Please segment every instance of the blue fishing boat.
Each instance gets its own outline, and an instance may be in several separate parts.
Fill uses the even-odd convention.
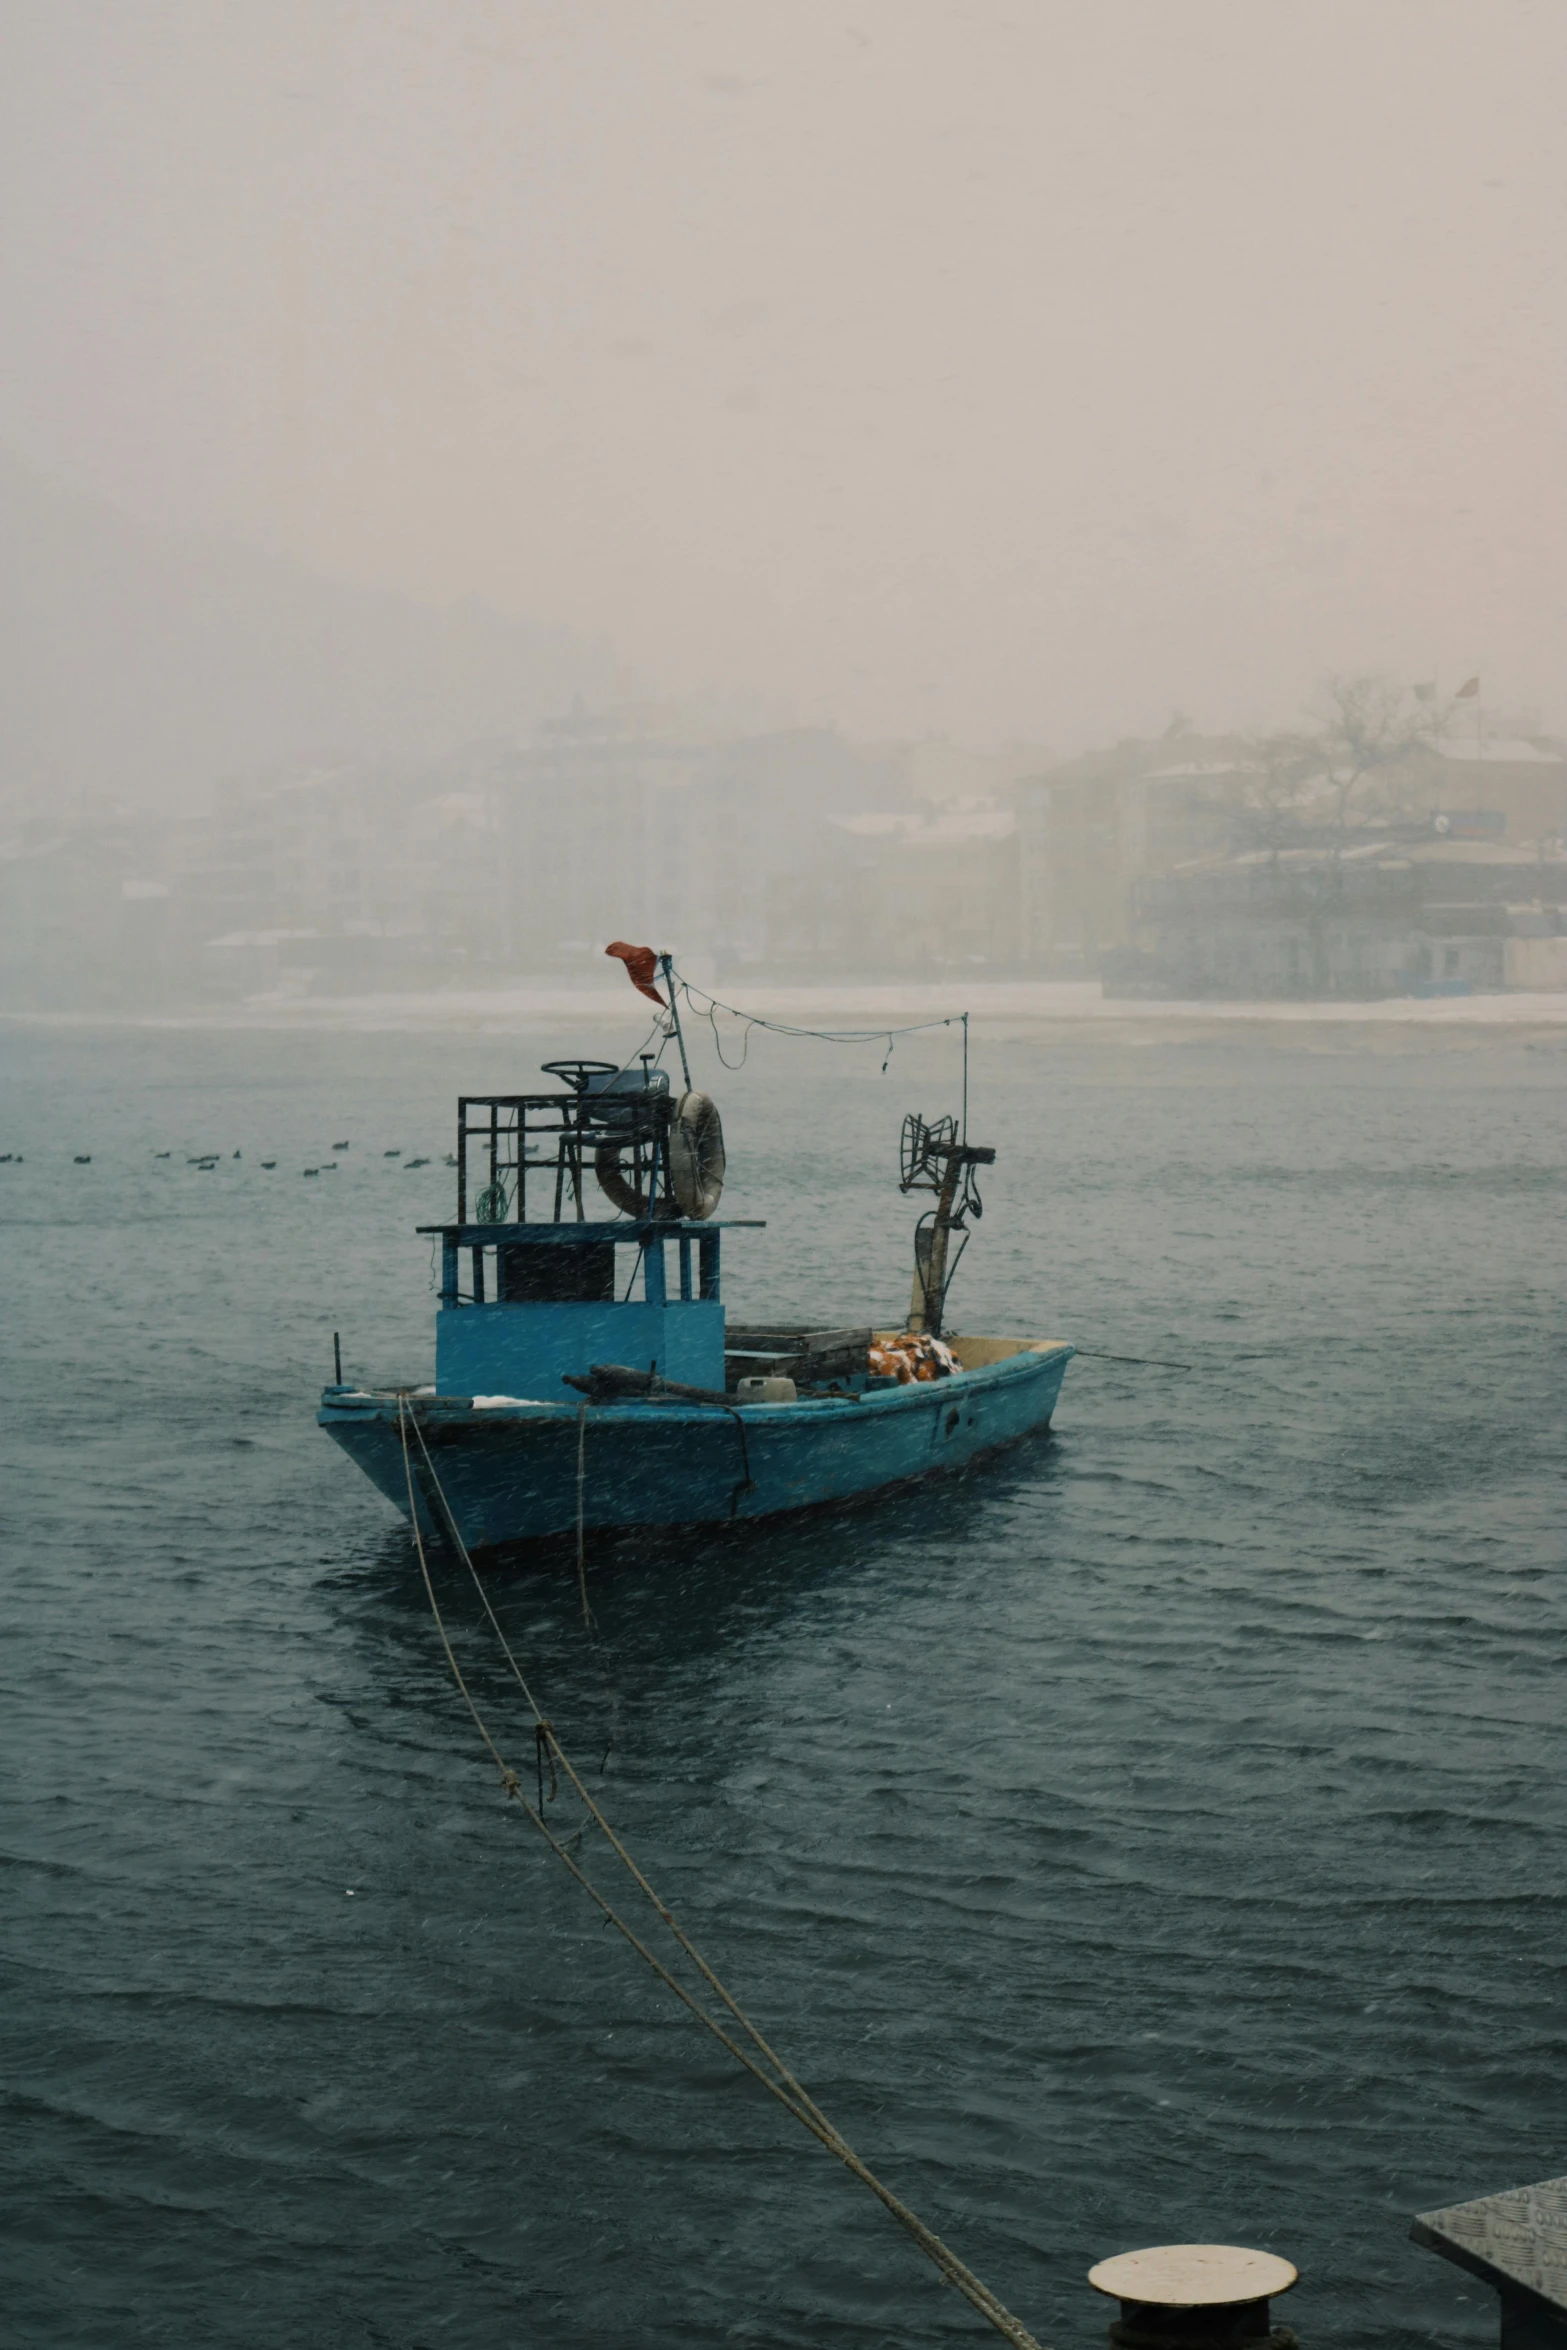
[[[627,1068],[585,1058],[546,1063],[547,1091],[459,1099],[454,1221],[418,1229],[438,1239],[442,1266],[433,1385],[372,1391],[337,1381],[323,1391],[318,1422],[400,1511],[473,1551],[594,1530],[722,1524],[845,1502],[967,1463],[1049,1426],[1073,1347],[1057,1340],[944,1333],[944,1306],[956,1260],[949,1242],[982,1213],[974,1173],[996,1153],[970,1144],[955,1119],[905,1121],[900,1188],[936,1194],[917,1227],[911,1312],[901,1328],[788,1326],[728,1321],[723,1290],[724,1235],[761,1227],[717,1215],[726,1169],[717,1107],[691,1085],[672,966],[664,956],[667,1040],[677,1042],[684,1085],[678,1095],[652,1053]],[[645,961],[638,984],[651,994],[652,953],[625,949]]]

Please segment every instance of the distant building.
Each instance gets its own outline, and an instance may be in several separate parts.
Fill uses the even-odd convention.
[[[713,718],[653,705],[569,714],[539,727],[529,743],[479,742],[441,759],[302,764],[224,783],[199,821],[25,827],[0,848],[0,1005],[38,1007],[420,989],[522,978],[602,978],[602,948],[617,935],[673,948],[694,978],[1080,973],[1176,993],[1378,994],[1412,986],[1554,986],[1561,944],[1558,847],[1567,837],[1567,759],[1543,740],[1444,737],[1353,779],[1184,726],[1041,769],[1027,747],[974,754],[939,738],[865,749],[822,727],[722,734]]]
[[[832,818],[847,808],[885,815],[901,801],[885,762],[857,750],[830,729],[795,729],[716,742],[695,741],[660,732],[659,713],[631,711],[553,721],[516,757],[498,797],[510,906],[509,958],[515,968],[542,969],[600,954],[606,941],[620,935],[669,945],[721,972],[763,965],[789,970],[839,953],[854,921],[853,858],[846,867]]]
[[[1359,834],[1342,841],[1216,856],[1144,880],[1137,889],[1133,941],[1106,977],[1113,993],[1188,996],[1355,998],[1567,984],[1567,853],[1440,836],[1432,829],[1410,837]]]
[[[1514,737],[1466,740],[1452,732],[1402,763],[1407,800],[1434,813],[1480,811],[1504,818],[1507,840],[1527,844],[1567,840],[1567,761],[1558,745]]]
[[[525,976],[602,977],[602,947],[619,935],[670,946],[705,976],[763,966],[785,972],[872,966],[889,930],[873,872],[887,844],[850,841],[833,821],[847,810],[878,819],[909,807],[897,765],[820,728],[715,740],[683,733],[658,711],[578,712],[542,728],[529,745],[479,744],[440,760],[301,765],[224,782],[203,817],[160,826],[102,823],[87,828],[30,823],[0,843],[0,1006],[51,1006],[412,989]],[[973,948],[992,916],[955,835],[949,916]],[[958,827],[961,833],[1010,829],[1010,815]]]
[[[1134,887],[1144,874],[1226,847],[1257,771],[1240,744],[1226,738],[1201,738],[1186,734],[1154,742],[1131,741],[1019,782],[1015,794],[1018,825],[1018,961],[1026,970],[1097,973],[1106,954],[1129,939]]]
[[[774,889],[775,931],[812,929],[817,960],[827,969],[906,975],[953,966],[1015,968],[1019,950],[1018,826],[1015,811],[985,796],[919,810],[845,813],[829,820],[836,840],[808,885],[817,905],[813,915],[802,902],[785,916],[781,892]]]
[[[233,784],[216,796],[202,856],[188,886],[205,919],[194,979],[223,993],[338,991],[423,984],[495,964],[502,947],[504,878],[493,799],[493,752],[477,750],[443,762],[312,768]]]
[[[190,955],[183,878],[190,828],[179,820],[110,819],[86,826],[56,826],[37,818],[26,821],[11,840],[0,842],[0,1005],[8,1009],[92,1009],[129,1003],[156,1005],[174,1000],[186,984]]]

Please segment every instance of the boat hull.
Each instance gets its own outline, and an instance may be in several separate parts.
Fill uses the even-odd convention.
[[[416,1419],[424,1446],[410,1436],[417,1510],[423,1528],[441,1533],[443,1504],[470,1551],[571,1532],[580,1519],[587,1531],[710,1524],[774,1516],[856,1498],[934,1473],[949,1472],[1049,1425],[1073,1348],[1066,1343],[959,1338],[950,1343],[965,1368],[953,1378],[872,1391],[853,1398],[715,1407],[659,1401],[585,1405],[327,1390],[318,1422],[406,1517],[411,1510],[399,1410]],[[439,1489],[423,1464],[426,1447]]]

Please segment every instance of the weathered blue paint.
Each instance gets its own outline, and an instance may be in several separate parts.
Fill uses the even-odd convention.
[[[815,1400],[724,1409],[659,1402],[580,1406],[584,1472],[584,1523],[589,1529],[687,1525],[762,1517],[860,1496],[909,1479],[952,1469],[1048,1425],[1073,1348],[1064,1344],[1033,1347],[948,1380],[871,1391],[851,1401]],[[409,1398],[459,1531],[471,1549],[570,1531],[576,1525],[579,1406],[549,1402],[478,1409],[463,1395]],[[406,1516],[408,1499],[396,1395],[328,1389],[318,1421]],[[421,1521],[432,1526],[430,1497],[418,1495]],[[417,1470],[421,1447],[409,1439]]]
[[[563,1376],[586,1373],[592,1363],[610,1361],[641,1370],[655,1368],[661,1377],[721,1391],[724,1385],[724,1310],[721,1303],[637,1301],[622,1303],[487,1304],[440,1308],[436,1324],[436,1384],[442,1393],[463,1396],[501,1394],[553,1403],[562,1399]]]
[[[853,1498],[964,1463],[1048,1425],[1073,1348],[1063,1343],[987,1339],[951,1342],[963,1369],[927,1384],[869,1386],[863,1370],[842,1382],[848,1393],[808,1389],[791,1405],[726,1402],[725,1311],[721,1294],[721,1233],[744,1219],[694,1220],[675,1212],[668,1176],[668,1118],[642,1102],[666,1097],[645,1071],[624,1112],[608,1118],[577,1083],[591,1064],[551,1064],[571,1089],[558,1095],[465,1098],[459,1107],[457,1222],[420,1229],[439,1236],[442,1261],[434,1388],[371,1393],[334,1386],[324,1393],[318,1422],[398,1508],[433,1526],[444,1508],[473,1549],[589,1527],[683,1526],[762,1517]],[[672,1397],[588,1404],[564,1386],[601,1364],[620,1365],[708,1395],[705,1404]],[[475,1203],[516,1209],[522,1221],[469,1222],[465,1157],[471,1141],[488,1160],[489,1181]],[[636,1210],[611,1220],[587,1220],[581,1176],[590,1163],[609,1200]],[[528,1180],[554,1171],[552,1219],[528,1220]],[[419,1425],[412,1502],[400,1422],[410,1413]],[[428,1445],[441,1495],[423,1456]]]

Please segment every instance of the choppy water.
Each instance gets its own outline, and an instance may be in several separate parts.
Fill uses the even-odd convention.
[[[855,1514],[598,1566],[608,1664],[586,1655],[568,1578],[511,1575],[496,1594],[569,1746],[596,1760],[614,1730],[604,1799],[648,1865],[839,2124],[1047,2342],[1093,2343],[1107,2313],[1081,2281],[1093,2258],[1143,2242],[1216,2237],[1285,2250],[1307,2275],[1289,2313],[1311,2345],[1494,2340],[1490,2298],[1404,2241],[1412,2211],[1567,2168],[1564,1982],[1563,1169],[1567,1060],[1559,1041],[1292,1036],[1289,1040],[995,1042],[976,1056],[974,1127],[1002,1150],[956,1319],[1193,1362],[1192,1376],[1075,1363],[1054,1435],[977,1474]],[[446,1210],[448,1175],[381,1155],[444,1152],[454,1093],[516,1083],[571,1035],[496,1041],[19,1030],[0,1036],[4,1257],[5,2283],[9,2339],[59,2350],[96,2345],[897,2345],[991,2339],[867,2197],[674,2013],[496,1795],[443,1676],[404,1534],[310,1420],[337,1324],[355,1374],[425,1375],[433,1300],[416,1224]],[[721,1080],[737,1211],[770,1215],[730,1302],[840,1314],[898,1311],[911,1214],[889,1181],[902,1109],[944,1107],[942,1045],[850,1059],[757,1041],[747,1072]],[[521,1724],[477,1636],[471,1593],[446,1586],[485,1700]]]

